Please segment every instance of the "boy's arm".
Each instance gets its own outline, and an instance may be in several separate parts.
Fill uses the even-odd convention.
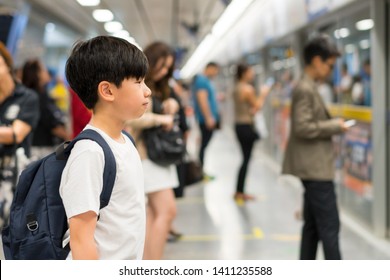
[[[97,222],[97,214],[93,211],[89,211],[84,213],[74,216],[69,219],[70,235],[70,246],[72,254],[72,259],[77,260],[95,260],[99,259],[99,257],[96,244],[94,239],[94,235]]]

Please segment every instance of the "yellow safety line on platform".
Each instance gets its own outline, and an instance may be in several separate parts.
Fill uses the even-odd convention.
[[[262,229],[258,227],[254,227],[252,230],[253,234],[256,239],[262,239],[264,238],[264,234],[262,230],[260,230]]]
[[[184,235],[178,240],[183,241],[195,242],[200,241],[213,241],[220,240],[222,236],[220,235]],[[252,234],[236,235],[232,234],[228,236],[233,237],[237,238],[235,239],[252,240],[257,240],[262,239],[264,238],[264,234],[260,227],[254,227],[252,230]]]

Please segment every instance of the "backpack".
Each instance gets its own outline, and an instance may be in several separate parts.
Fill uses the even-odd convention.
[[[20,175],[13,201],[11,207],[9,225],[2,230],[2,237],[4,254],[6,259],[24,259],[29,260],[34,259],[51,260],[66,259],[70,249],[69,243],[64,248],[62,244],[64,235],[68,229],[68,222],[63,203],[59,193],[59,189],[62,173],[72,149],[76,142],[83,139],[93,140],[101,146],[104,153],[105,163],[103,177],[103,189],[100,196],[100,210],[108,205],[116,177],[116,164],[114,155],[106,142],[100,134],[95,131],[90,129],[86,129],[79,134],[75,139],[70,142],[66,142],[61,145],[51,154],[29,165]],[[126,133],[125,133],[131,140],[134,145],[134,140]]]

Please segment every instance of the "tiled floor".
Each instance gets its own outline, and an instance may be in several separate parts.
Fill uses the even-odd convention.
[[[237,204],[232,198],[234,191],[237,171],[241,160],[238,144],[231,130],[227,129],[217,132],[214,136],[206,153],[206,168],[209,173],[216,176],[215,180],[186,188],[185,197],[178,200],[178,215],[174,223],[176,229],[184,234],[182,239],[174,243],[168,243],[165,255],[165,259],[262,259],[281,260],[297,259],[299,252],[300,230],[303,222],[295,217],[295,212],[300,210],[302,190],[298,180],[291,177],[280,176],[280,167],[262,152],[262,144],[258,143],[255,147],[247,178],[247,192],[256,196],[256,200],[242,204]],[[342,227],[340,240],[343,259],[390,259],[390,242],[382,239],[378,239],[369,233],[364,239],[359,233],[363,230],[355,226],[353,221],[341,211],[342,221]],[[322,250],[318,249],[318,259],[323,259]]]

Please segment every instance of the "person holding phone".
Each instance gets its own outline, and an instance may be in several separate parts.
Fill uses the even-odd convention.
[[[291,114],[291,130],[285,154],[282,173],[294,175],[300,179],[304,187],[304,207],[303,211],[304,225],[302,231],[300,254],[300,259],[315,259],[317,250],[318,242],[322,242],[325,258],[334,260],[341,259],[339,244],[339,234],[340,224],[334,184],[334,160],[332,136],[343,132],[348,129],[343,119],[332,118],[319,94],[316,81],[324,80],[331,74],[337,58],[340,54],[336,46],[327,35],[319,35],[308,42],[304,47],[303,54],[305,64],[304,73],[292,93]]]
[[[245,193],[244,189],[247,170],[251,156],[253,146],[256,140],[260,137],[254,129],[254,114],[258,111],[262,109],[265,99],[269,93],[273,80],[267,80],[267,86],[261,87],[261,91],[259,96],[256,96],[256,92],[254,86],[252,85],[255,75],[254,69],[248,65],[244,64],[238,64],[236,71],[236,83],[234,91],[235,119],[235,130],[237,138],[239,142],[243,159],[239,170],[237,179],[236,190],[233,198],[237,201],[253,200],[254,196]]]

